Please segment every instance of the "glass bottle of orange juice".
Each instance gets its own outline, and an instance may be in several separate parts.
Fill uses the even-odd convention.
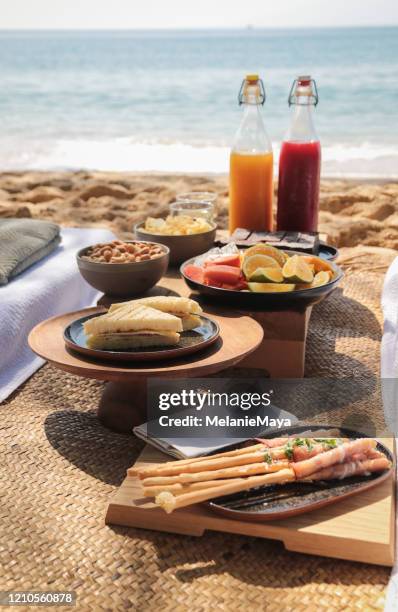
[[[244,112],[241,124],[236,134],[230,157],[230,192],[229,229],[231,233],[238,227],[259,231],[272,230],[273,169],[273,159],[272,146],[266,131],[261,112],[261,107],[265,101],[265,93],[263,83],[259,76],[253,74],[246,77],[243,82],[239,94],[239,104],[244,105]]]

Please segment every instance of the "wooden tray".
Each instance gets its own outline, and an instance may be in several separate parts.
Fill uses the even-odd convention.
[[[124,481],[110,502],[105,519],[107,524],[115,524],[195,536],[202,536],[206,530],[211,530],[281,540],[287,550],[388,566],[394,565],[395,520],[395,486],[393,476],[377,487],[313,512],[283,520],[264,523],[246,522],[228,519],[212,512],[202,505],[196,505],[167,514],[142,495],[141,485],[136,477],[129,476]],[[140,466],[167,461],[169,457],[150,446],[146,446],[135,465]],[[389,448],[393,448],[393,440],[382,440]]]

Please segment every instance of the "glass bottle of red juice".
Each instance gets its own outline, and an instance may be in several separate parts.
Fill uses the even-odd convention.
[[[277,230],[290,231],[313,232],[317,231],[318,217],[321,159],[321,147],[313,123],[313,108],[318,102],[318,95],[315,81],[309,76],[301,76],[294,81],[289,96],[289,106],[293,106],[293,113],[290,126],[281,147],[279,162],[278,200],[277,209]]]

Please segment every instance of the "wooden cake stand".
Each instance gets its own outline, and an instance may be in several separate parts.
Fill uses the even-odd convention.
[[[146,421],[146,390],[148,377],[180,378],[205,377],[237,364],[252,352],[261,344],[263,337],[263,330],[260,324],[248,316],[232,313],[210,314],[220,327],[220,336],[214,344],[200,352],[172,361],[168,360],[153,362],[115,362],[92,360],[70,350],[65,345],[63,334],[65,327],[73,321],[88,314],[104,311],[103,307],[96,307],[54,317],[39,324],[31,332],[28,340],[30,346],[35,353],[61,369],[80,376],[108,381],[99,404],[98,416],[105,426],[121,432],[131,432],[134,426]]]

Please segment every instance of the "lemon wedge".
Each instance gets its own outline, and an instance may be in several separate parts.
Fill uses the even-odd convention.
[[[311,286],[314,287],[318,287],[322,286],[326,284],[331,280],[330,276],[331,276],[329,272],[327,271],[319,271],[315,276]]]
[[[268,256],[273,258],[282,267],[289,257],[282,251],[271,245],[263,243],[259,243],[249,248],[248,248],[244,254],[244,258],[250,257],[254,255],[260,254]]]
[[[267,293],[278,292],[292,292],[295,288],[295,284],[290,284],[284,283],[286,284],[267,283],[249,282],[248,285],[250,291],[255,292]]]
[[[314,276],[313,272],[310,267],[302,257],[298,255],[294,255],[288,259],[284,265],[282,270],[284,278],[289,281],[295,283],[312,283]]]
[[[262,283],[282,283],[284,279],[281,268],[271,267],[273,268],[257,268],[253,274],[251,275],[249,280],[252,281]]]
[[[274,268],[281,269],[280,265],[276,261],[275,259],[269,256],[262,254],[256,254],[244,258],[242,268],[244,274],[246,279],[250,279],[253,273],[259,268]]]

